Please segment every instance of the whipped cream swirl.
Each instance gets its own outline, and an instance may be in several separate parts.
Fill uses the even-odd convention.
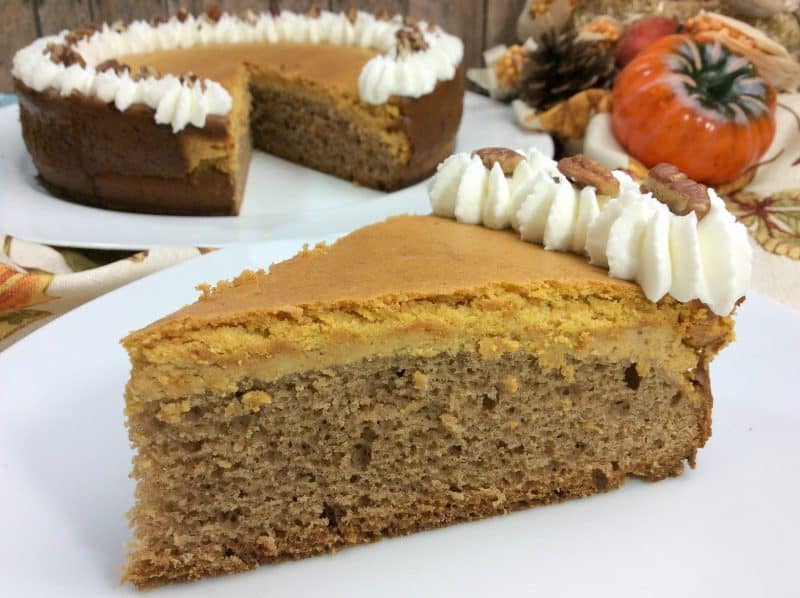
[[[52,89],[64,96],[77,93],[112,104],[123,111],[135,103],[145,104],[155,111],[154,119],[160,124],[170,124],[176,133],[190,124],[203,127],[209,115],[228,115],[232,106],[232,97],[220,84],[211,80],[185,81],[171,75],[155,78],[134,79],[127,73],[118,74],[111,70],[97,71],[96,67],[105,61],[126,55],[192,47],[196,45],[287,42],[300,43],[324,43],[370,48],[382,53],[368,61],[363,68],[358,81],[360,99],[371,104],[384,104],[392,95],[418,97],[431,93],[438,82],[453,79],[463,56],[463,45],[459,39],[423,22],[418,23],[420,33],[427,46],[426,50],[406,54],[400,51],[396,34],[404,26],[402,16],[384,20],[365,12],[357,12],[353,21],[346,14],[323,11],[316,17],[282,10],[278,15],[249,13],[245,18],[223,13],[217,22],[204,17],[172,18],[158,25],[136,20],[122,30],[103,24],[101,29],[76,43],[73,48],[86,64],[66,66],[52,60],[47,50],[49,44],[66,44],[69,31],[41,38],[16,53],[13,63],[12,75],[37,92]]]
[[[710,188],[710,211],[700,221],[694,212],[680,217],[649,193],[643,193],[637,183],[623,171],[612,171],[621,191],[615,197],[603,196],[592,185],[578,189],[559,171],[556,163],[535,150],[525,153],[509,178],[505,176],[498,163],[487,169],[480,157],[464,153],[453,155],[441,163],[429,186],[431,206],[435,214],[471,224],[481,224],[494,229],[513,228],[523,240],[543,245],[545,249],[587,254],[591,263],[608,269],[611,276],[637,282],[649,300],[656,302],[668,294],[682,302],[699,299],[718,315],[728,315],[750,285],[752,253],[746,230],[726,208],[724,201]]]

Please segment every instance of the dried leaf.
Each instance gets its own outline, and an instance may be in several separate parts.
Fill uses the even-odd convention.
[[[726,198],[727,207],[747,228],[751,235],[766,251],[800,261],[800,188],[778,192],[763,198],[756,193],[741,191]]]

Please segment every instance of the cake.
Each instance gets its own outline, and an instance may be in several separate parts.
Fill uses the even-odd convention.
[[[668,169],[654,170],[649,184],[671,207],[638,188],[624,173],[610,173],[584,159],[556,164],[539,155],[493,149],[446,160],[431,184],[431,201],[437,216],[398,216],[354,231],[333,244],[305,248],[293,259],[202,289],[200,300],[123,339],[133,365],[125,396],[127,423],[135,454],[136,504],[128,515],[135,534],[123,579],[141,588],[250,569],[262,563],[306,557],[351,545],[615,489],[631,475],[656,480],[679,474],[710,436],[712,399],[707,366],[733,336],[733,313],[750,264],[744,259],[729,293],[715,291],[724,282],[719,274],[741,249],[740,227],[709,190],[704,201],[695,186]],[[617,226],[643,232],[641,246],[628,244],[629,260],[650,263],[653,221],[678,229],[684,220],[694,231],[699,260],[680,258],[681,247],[660,256],[680,278],[683,265],[694,264],[699,298],[648,297],[656,286],[618,278],[579,255],[553,248],[555,242],[570,244],[581,234],[597,261],[604,245],[615,269],[623,261]],[[573,207],[569,234],[556,224],[570,200]],[[536,227],[546,230],[550,251],[532,241]],[[600,208],[588,219],[592,201]],[[684,238],[691,250],[689,227]]]
[[[437,27],[405,17],[353,11],[341,13],[313,10],[306,14],[281,11],[236,16],[211,8],[197,18],[182,11],[167,21],[122,23],[77,29],[38,39],[15,55],[13,70],[24,139],[43,185],[59,196],[98,207],[140,212],[193,215],[238,214],[246,180],[252,147],[365,186],[391,191],[426,178],[452,150],[462,111],[463,93],[462,42]]]

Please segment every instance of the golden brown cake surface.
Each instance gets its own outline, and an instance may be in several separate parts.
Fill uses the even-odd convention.
[[[120,56],[118,61],[131,67],[134,72],[141,67],[150,67],[163,74],[181,75],[190,71],[201,78],[208,78],[226,85],[237,85],[236,77],[244,64],[278,71],[287,76],[309,79],[354,95],[358,93],[357,79],[367,61],[377,55],[377,51],[366,48],[319,43],[315,44],[304,43],[277,42],[268,44],[245,43],[237,44],[221,44]]]

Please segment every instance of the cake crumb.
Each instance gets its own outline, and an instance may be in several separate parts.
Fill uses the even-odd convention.
[[[412,381],[414,388],[420,391],[427,390],[428,386],[428,376],[419,371],[415,371],[412,375]]]
[[[519,342],[505,338],[484,337],[478,343],[478,352],[483,359],[495,359],[499,357],[504,353],[516,351],[519,347]]]
[[[509,375],[503,381],[504,386],[507,391],[511,393],[516,393],[518,389],[518,381],[516,377]]]
[[[267,405],[272,403],[272,398],[270,394],[264,391],[258,390],[254,390],[245,393],[241,399],[242,405],[247,409],[254,413],[259,412],[263,406]]]
[[[185,400],[162,404],[156,416],[162,422],[170,424],[176,424],[180,423],[182,414],[189,412],[191,408],[190,400],[186,399]]]
[[[463,426],[459,423],[457,418],[453,414],[447,413],[442,413],[439,418],[442,423],[447,430],[456,435],[461,435],[464,431]]]

